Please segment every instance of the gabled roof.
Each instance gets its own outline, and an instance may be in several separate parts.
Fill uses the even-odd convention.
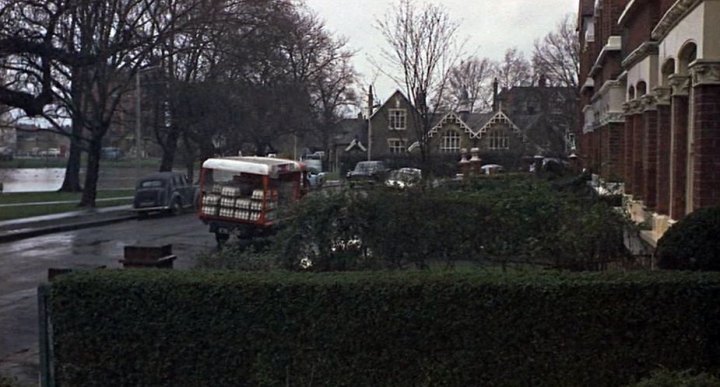
[[[480,139],[493,126],[499,123],[503,123],[508,125],[514,132],[522,136],[524,140],[526,139],[525,135],[515,123],[501,110],[493,115],[475,134],[475,138]]]
[[[451,111],[444,115],[431,129],[428,133],[428,137],[432,137],[445,125],[449,123],[453,123],[458,125],[464,132],[468,134],[472,137],[475,133],[460,117],[457,113]]]
[[[428,132],[428,137],[432,137],[440,131],[444,125],[450,123],[458,125],[464,132],[468,134],[470,138],[476,138],[480,139],[493,125],[500,123],[505,123],[516,133],[526,138],[524,134],[516,124],[502,111],[496,112],[467,114],[465,121],[461,118],[460,114],[454,112],[450,112],[444,115],[442,119]]]
[[[396,89],[396,91],[388,98],[385,101],[378,109],[373,112],[370,118],[371,119],[381,110],[393,100],[397,96],[401,98],[407,106],[408,106],[414,109],[414,106],[408,98],[401,91]],[[395,108],[392,106],[388,107],[391,108]]]
[[[344,150],[348,152],[352,150],[357,147],[362,151],[366,151],[368,149],[362,144],[361,140],[360,142],[357,138],[353,139],[350,143]]]

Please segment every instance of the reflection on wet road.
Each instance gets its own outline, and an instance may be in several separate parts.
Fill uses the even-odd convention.
[[[104,266],[110,268],[119,268],[125,245],[151,245],[172,244],[174,254],[178,257],[174,264],[175,269],[192,268],[196,255],[213,249],[215,245],[214,237],[202,223],[192,214],[185,214],[177,217],[161,217],[138,221],[133,220],[106,226],[47,235],[0,245],[0,374],[7,373],[17,375],[22,381],[36,383],[39,361],[37,355],[37,334],[38,330],[36,289],[39,284],[46,281],[48,268],[90,268]]]

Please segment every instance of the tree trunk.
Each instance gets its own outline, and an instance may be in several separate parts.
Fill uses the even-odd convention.
[[[194,169],[195,153],[190,142],[187,135],[184,135],[183,138],[184,154],[183,156],[186,169],[186,173],[188,180],[192,182],[194,178]]]
[[[81,207],[89,207],[93,208],[96,206],[97,186],[99,175],[99,164],[102,144],[101,143],[102,136],[93,136],[90,141],[88,152],[87,167],[84,188],[82,198],[80,204]]]
[[[83,128],[82,121],[75,115],[72,119],[72,130],[70,138],[70,145],[68,161],[66,166],[66,170],[63,183],[59,191],[62,192],[82,192],[80,181],[81,153],[81,145]],[[78,109],[82,109],[82,90],[77,85],[81,84],[82,71],[75,66],[72,70],[73,83],[71,87],[72,99],[73,105]]]
[[[162,146],[163,152],[159,171],[171,171],[173,166],[176,152],[177,148],[177,143],[179,136],[179,128],[172,127],[165,140],[165,144]]]
[[[81,192],[82,188],[80,182],[81,150],[80,141],[79,137],[83,128],[78,128],[79,125],[73,124],[69,153],[64,179],[62,185],[59,190],[61,192]]]

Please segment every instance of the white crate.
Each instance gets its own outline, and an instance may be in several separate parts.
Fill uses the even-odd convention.
[[[229,197],[234,198],[241,196],[241,189],[238,187],[226,186],[222,188],[221,196],[225,197]]]
[[[230,208],[221,207],[219,211],[219,215],[223,217],[233,217],[234,215],[234,209]]]
[[[235,200],[235,207],[239,209],[246,209],[250,208],[251,204],[251,200],[249,199],[243,198],[239,198]]]
[[[203,205],[216,206],[219,204],[220,200],[221,197],[218,195],[212,194],[208,194],[203,196],[203,199],[202,203]]]
[[[203,205],[202,208],[202,214],[207,215],[214,216],[218,215],[219,208],[217,206],[207,205]]]

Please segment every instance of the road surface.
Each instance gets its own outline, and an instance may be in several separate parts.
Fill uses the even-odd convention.
[[[16,376],[20,382],[26,384],[37,384],[39,370],[37,302],[36,290],[39,284],[46,281],[48,268],[89,268],[103,266],[110,268],[121,268],[119,261],[123,256],[123,248],[127,245],[149,245],[172,244],[174,254],[178,257],[174,263],[174,268],[183,269],[193,267],[196,255],[215,249],[214,235],[191,213],[174,217],[156,217],[140,221],[132,220],[111,225],[41,236],[9,243],[0,244],[0,375]]]

